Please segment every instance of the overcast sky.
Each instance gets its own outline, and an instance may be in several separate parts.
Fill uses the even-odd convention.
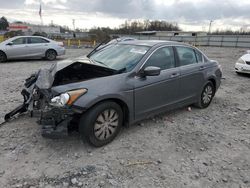
[[[250,0],[168,0],[41,0],[43,20],[45,24],[49,24],[53,19],[53,23],[73,27],[72,19],[75,19],[75,24],[77,28],[90,28],[94,26],[98,26],[103,27],[108,26],[112,28],[121,25],[127,19],[148,19],[152,20],[157,19],[172,22],[177,22],[182,29],[187,30],[194,30],[207,31],[210,20],[214,20],[212,29],[238,29],[242,28],[246,29],[250,29]],[[4,16],[13,21],[25,21],[33,23],[40,23],[39,10],[40,0],[0,0],[0,16]]]

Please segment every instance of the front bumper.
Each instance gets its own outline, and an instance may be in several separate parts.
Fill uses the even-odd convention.
[[[250,74],[250,65],[237,63],[235,65],[235,71],[241,73],[246,73]]]
[[[38,124],[42,125],[42,136],[44,137],[56,139],[54,138],[60,138],[64,137],[68,135],[68,129],[71,122],[73,118],[74,113],[71,109],[63,108],[52,107],[47,109],[42,111],[41,110],[40,119],[38,122]]]

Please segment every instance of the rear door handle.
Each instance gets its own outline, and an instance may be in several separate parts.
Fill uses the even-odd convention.
[[[173,73],[171,76],[171,78],[174,78],[179,76],[181,74],[177,73]]]

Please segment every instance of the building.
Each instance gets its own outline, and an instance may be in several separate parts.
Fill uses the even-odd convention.
[[[17,31],[28,32],[29,28],[27,25],[20,23],[10,23],[8,29],[8,31]]]
[[[20,23],[11,23],[10,25],[9,23],[8,31],[21,31],[25,34],[23,35],[32,35],[37,32],[42,33],[44,32],[45,33],[49,36],[47,37],[55,38],[74,39],[81,39],[88,38],[89,36],[89,32],[78,32],[72,33],[74,32],[66,33],[61,33],[60,27],[58,26],[53,26],[39,25]]]
[[[52,26],[36,25],[32,24],[18,23],[10,23],[8,29],[10,31],[22,31],[23,33],[27,35],[31,35],[37,32],[43,32],[48,34],[49,35],[56,34],[60,34],[60,27],[56,26]]]
[[[28,25],[29,29],[32,33],[39,32],[43,32],[48,34],[49,35],[56,34],[60,34],[60,27],[56,26],[52,26],[36,25]]]

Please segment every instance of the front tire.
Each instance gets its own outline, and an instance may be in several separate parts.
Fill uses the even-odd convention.
[[[1,51],[0,52],[0,63],[7,61],[7,58],[5,53]]]
[[[110,101],[106,102],[103,102],[98,104],[92,108],[88,111],[81,117],[79,127],[79,131],[82,137],[94,146],[99,147],[100,147],[109,143],[117,136],[120,131],[121,128],[123,123],[123,113],[121,108],[117,103]]]
[[[204,87],[200,96],[198,103],[195,105],[202,109],[205,108],[207,108],[210,104],[214,96],[215,92],[215,87],[211,81],[208,81],[206,85]]]
[[[57,55],[56,51],[54,50],[48,50],[45,55],[45,58],[50,61],[52,61],[56,59]]]

